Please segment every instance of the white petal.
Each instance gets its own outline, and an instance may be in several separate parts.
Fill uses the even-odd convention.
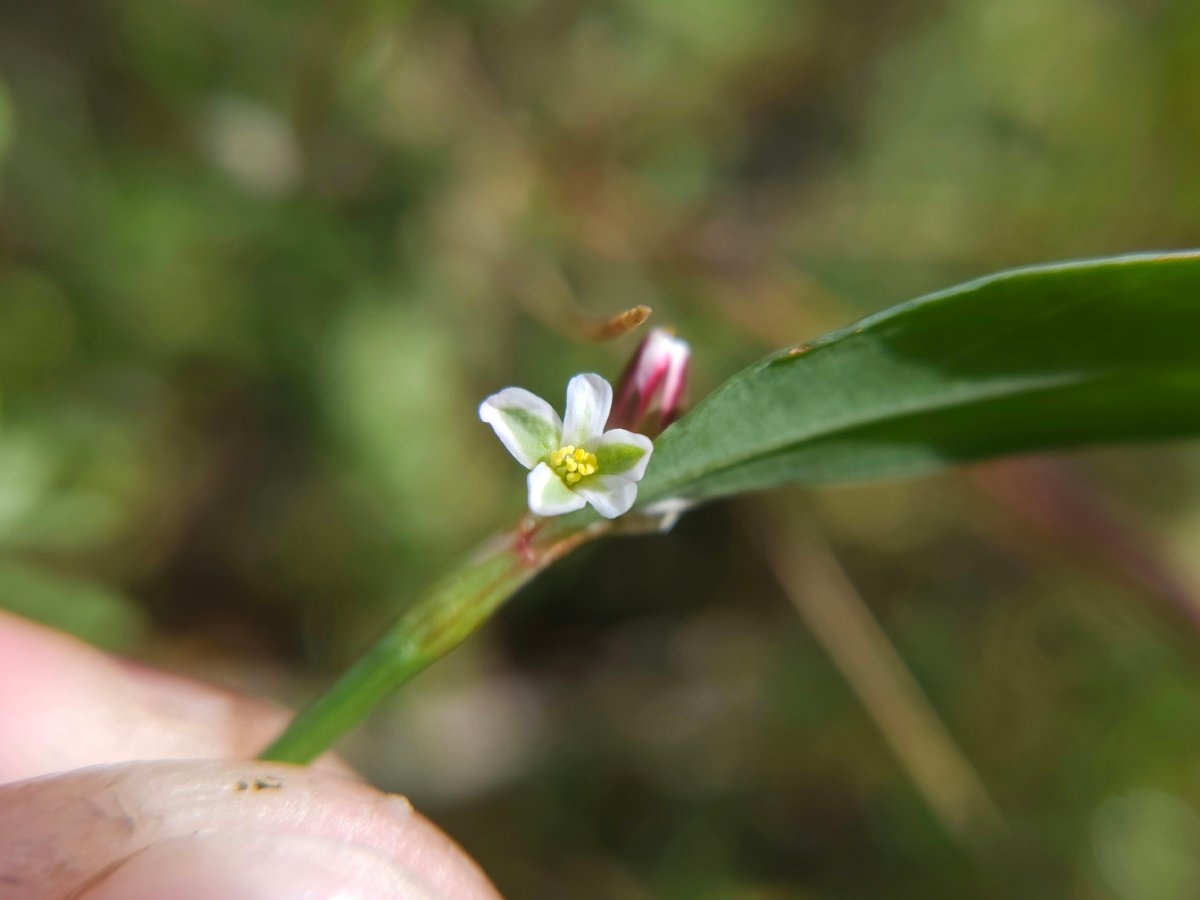
[[[581,374],[573,377],[568,385],[564,427],[562,433],[562,444],[586,447],[598,440],[603,432],[611,410],[613,393],[611,385],[598,374]]]
[[[553,516],[568,513],[583,508],[586,504],[586,499],[569,489],[547,464],[542,462],[532,469],[527,478],[529,508],[533,513],[543,516]]]
[[[544,457],[558,448],[563,425],[558,415],[546,401],[521,388],[509,387],[487,398],[479,407],[479,418],[492,426],[497,436],[513,456],[527,468],[532,468]]]
[[[606,431],[592,451],[597,454],[599,471],[604,474],[617,475],[634,482],[640,481],[644,475],[653,449],[653,444],[649,437],[622,429]]]
[[[637,492],[637,484],[621,476],[598,475],[587,480],[586,486],[578,486],[573,490],[580,495],[602,516],[609,519],[615,518],[627,512],[634,504]]]

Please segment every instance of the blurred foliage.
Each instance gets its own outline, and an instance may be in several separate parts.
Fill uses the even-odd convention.
[[[352,654],[403,600],[521,507],[523,478],[474,415],[479,398],[510,382],[553,397],[577,370],[617,372],[635,339],[598,347],[573,341],[572,319],[646,303],[694,344],[696,397],[760,354],[913,295],[1018,263],[1196,244],[1200,227],[1199,5],[1182,0],[684,0],[282,3],[275,0],[66,0],[4,6],[0,49],[0,603],[150,659],[187,663],[244,690],[264,690],[264,659],[282,698],[298,703]],[[523,594],[483,636],[416,682],[346,749],[376,783],[405,792],[474,854],[510,897],[1067,897],[1145,900],[1193,893],[1200,796],[1200,643],[1160,606],[1166,581],[1182,603],[1200,602],[1200,456],[1187,447],[1077,456],[1084,490],[1141,549],[1140,562],[1114,576],[1113,532],[1016,501],[1041,497],[1037,478],[981,490],[996,470],[813,495],[811,513],[1009,822],[1003,839],[960,843],[940,827],[840,675],[782,596],[744,524],[755,504],[713,506],[688,516],[671,536],[590,547]]]
[[[33,567],[13,561],[0,562],[0,592],[4,609],[34,619],[78,636],[98,646],[106,648],[121,648],[131,645],[143,636],[145,622],[140,612],[130,599],[86,582],[45,573]]]

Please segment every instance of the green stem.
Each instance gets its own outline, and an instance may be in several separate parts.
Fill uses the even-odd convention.
[[[583,526],[573,519],[528,523],[496,536],[460,568],[436,584],[408,608],[386,632],[328,691],[300,713],[277,739],[259,755],[261,759],[302,764],[312,761],[367,715],[370,710],[405,682],[469,638],[510,595],[565,553],[608,530],[602,525]]]

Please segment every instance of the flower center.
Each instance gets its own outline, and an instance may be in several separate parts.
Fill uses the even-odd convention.
[[[582,478],[595,474],[598,470],[598,461],[596,455],[581,448],[577,448],[573,445],[566,445],[550,454],[549,463],[555,473],[569,486],[576,485]]]

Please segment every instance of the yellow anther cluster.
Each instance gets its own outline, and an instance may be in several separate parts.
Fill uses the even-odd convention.
[[[581,448],[577,448],[573,445],[566,445],[555,451],[550,456],[550,465],[558,476],[568,485],[573,485],[577,483],[584,477],[595,474],[598,470],[598,461],[596,455]]]

